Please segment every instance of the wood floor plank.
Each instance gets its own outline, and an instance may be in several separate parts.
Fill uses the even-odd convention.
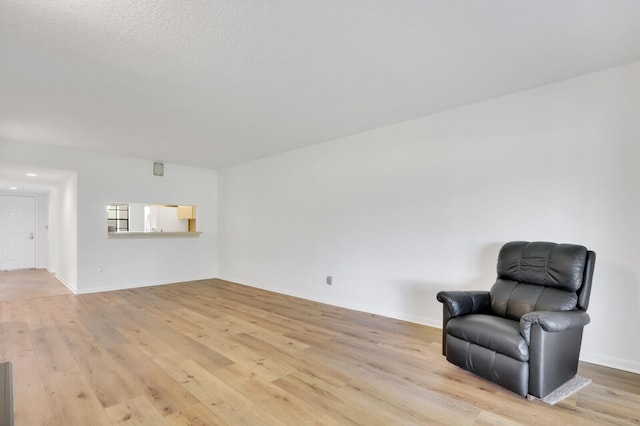
[[[365,398],[366,394],[378,395],[384,400],[400,407],[412,406],[417,418],[425,417],[425,421],[436,422],[440,419],[449,423],[454,420],[468,420],[477,416],[479,410],[464,401],[452,399],[419,384],[421,380],[419,376],[429,374],[425,370],[417,374],[412,374],[397,367],[393,367],[395,371],[388,371],[392,367],[383,363],[381,358],[362,355],[362,360],[355,352],[347,356],[336,357],[335,353],[345,353],[341,351],[335,351],[330,348],[315,348],[299,355],[311,358],[321,365],[327,365],[345,375],[351,374],[352,379],[344,388],[351,386],[362,392],[359,399],[351,392],[351,398],[360,403],[370,404],[369,398]],[[383,412],[395,411],[394,407],[388,406]]]
[[[130,425],[153,426],[160,426],[168,424],[160,413],[156,411],[154,406],[149,401],[147,397],[143,396],[138,397],[112,406],[105,410],[113,425]]]
[[[313,403],[309,404],[297,395],[288,392],[271,382],[265,380],[238,364],[215,371],[214,375],[224,382],[228,384],[243,395],[252,395],[251,400],[283,422],[291,424],[332,424],[335,420],[323,413],[314,412]]]
[[[79,369],[83,374],[103,407],[109,407],[123,402],[136,396],[136,390],[130,386],[127,370],[117,363],[107,351],[83,325],[78,319],[72,319],[65,325],[61,320],[58,326],[60,333],[76,362]]]
[[[191,393],[178,383],[164,370],[134,344],[128,344],[107,348],[109,352],[118,363],[129,372],[129,384],[138,390],[139,394],[146,396],[156,409],[163,417],[179,411],[184,407],[191,406],[199,401]]]
[[[121,323],[122,319],[114,315],[113,309],[119,304],[114,302],[112,298],[108,298],[102,293],[88,295],[80,300],[78,312],[75,315],[100,344],[106,347],[118,345],[127,343],[127,339],[117,331],[116,326]]]
[[[247,424],[286,425],[314,424],[331,425],[449,424],[472,425],[640,425],[640,375],[581,362],[578,373],[593,380],[592,384],[552,407],[538,400],[529,401],[448,363],[441,353],[441,331],[433,328],[322,304],[215,279],[84,295],[72,295],[46,271],[0,273],[0,360],[13,362],[15,425],[102,424],[207,425]]]
[[[9,360],[22,357],[34,351],[26,322],[11,322],[0,322],[0,341],[11,341],[13,345],[0,346],[0,360]]]
[[[180,316],[196,324],[201,328],[209,331],[215,330],[222,334],[230,336],[245,333],[255,336],[276,345],[287,351],[294,352],[308,348],[308,345],[282,333],[275,332],[254,322],[244,320],[227,314],[217,315],[213,318],[192,311],[188,309],[179,309]]]
[[[15,425],[37,425],[54,424],[54,418],[50,406],[43,379],[38,368],[34,368],[37,364],[35,352],[21,357],[11,359],[13,374],[13,393],[15,420]]]
[[[221,336],[203,331],[199,331],[193,337],[203,344],[218,352],[228,359],[245,367],[268,381],[274,380],[287,374],[291,371],[291,367],[286,365],[280,364],[272,360],[260,353],[250,349],[231,340],[225,336]]]
[[[640,394],[640,384],[639,375],[631,374],[625,371],[584,362],[580,362],[578,370],[578,374],[590,378],[603,386],[634,394]]]
[[[30,331],[31,340],[36,356],[40,373],[44,376],[58,372],[78,373],[79,369],[66,343],[60,334],[57,327],[45,327]]]
[[[588,390],[576,396],[576,401],[575,406],[581,411],[585,409],[590,412],[597,412],[609,418],[622,417],[629,420],[633,423],[640,424],[640,395],[622,390],[612,391],[609,387],[597,384],[591,384]]]
[[[172,355],[177,363],[183,359],[192,359],[210,369],[215,369],[231,364],[231,360],[215,347],[208,347],[189,333],[181,333],[147,316],[141,312],[118,309],[117,311],[128,320],[117,327],[118,331],[127,337],[130,342],[136,342],[141,350],[151,358],[161,353],[166,357]],[[201,331],[194,331],[196,335]]]
[[[107,426],[112,424],[104,411],[100,403],[83,375],[79,372],[57,371],[44,376],[44,383],[55,424],[76,425],[80,426],[83,425]]]
[[[172,363],[164,364],[176,381],[180,383],[212,411],[218,417],[228,424],[265,425],[282,424],[270,411],[264,409],[254,402],[253,398],[243,394],[213,374],[192,361],[188,360],[178,365]]]
[[[254,326],[250,324],[240,322],[237,318],[231,318],[226,314],[222,314],[218,313],[206,315],[193,310],[190,308],[180,308],[176,310],[176,314],[185,320],[197,326],[197,329],[186,331],[186,333],[190,333],[192,334],[200,330],[215,331],[224,335],[231,335],[251,330]]]
[[[491,412],[485,411],[481,411],[478,416],[473,423],[474,426],[517,426],[521,424]]]
[[[198,403],[188,407],[187,407],[166,417],[165,416],[165,421],[172,426],[208,426],[227,425],[227,423],[219,417],[203,403]]]
[[[15,301],[59,295],[71,294],[71,292],[56,279],[54,275],[44,270],[23,270],[19,271],[0,271],[0,300]]]
[[[49,314],[50,305],[47,303],[51,298],[45,299],[33,299],[21,301],[25,315],[24,319],[29,329],[38,329],[46,327],[55,327],[55,322]]]
[[[372,410],[362,405],[361,401],[354,402],[350,400],[342,398],[338,393],[339,388],[330,388],[313,383],[310,377],[300,373],[295,372],[273,382],[279,387],[305,401],[313,404],[314,412],[320,413],[325,416],[334,419],[330,424],[382,425],[399,424],[390,416],[386,413],[378,409]]]

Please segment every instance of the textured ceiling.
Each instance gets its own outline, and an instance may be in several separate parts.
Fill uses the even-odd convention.
[[[189,1],[179,0],[1,0],[0,5],[0,138],[66,146],[212,168],[224,167],[537,86],[640,60],[640,0],[548,0],[526,1],[500,0],[316,0],[280,1],[248,0]]]

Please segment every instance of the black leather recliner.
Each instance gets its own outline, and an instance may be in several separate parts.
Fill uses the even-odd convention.
[[[436,297],[443,305],[443,353],[448,361],[523,396],[531,395],[541,399],[576,375],[583,331],[590,319],[586,312],[589,301],[595,258],[595,253],[580,245],[517,241],[505,244],[500,251],[497,264],[497,280],[490,291],[440,291]]]

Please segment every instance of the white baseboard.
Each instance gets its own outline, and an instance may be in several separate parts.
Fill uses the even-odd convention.
[[[640,362],[637,361],[624,359],[601,354],[589,353],[582,352],[581,355],[580,360],[586,362],[599,365],[630,372],[640,374]]]
[[[89,288],[85,288],[77,292],[77,294],[89,294],[110,291],[114,291],[131,289],[155,286],[164,285],[175,284],[179,282],[199,281],[201,280],[214,279],[210,277],[189,277],[185,279],[180,279],[179,281],[173,280],[164,280],[153,282],[134,283],[122,284],[117,284],[113,285]]]
[[[321,299],[313,299],[303,294],[292,292],[287,289],[270,286],[261,285],[231,278],[220,277],[219,279],[239,284],[274,292],[290,296],[343,308],[372,314],[390,318],[420,324],[440,329],[442,328],[441,317],[436,320],[424,316],[404,315],[394,311],[379,310],[374,312],[367,306],[354,303],[346,303],[342,301],[333,300],[329,298]]]
[[[77,294],[78,294],[77,290],[74,288],[63,278],[59,274],[55,273],[55,278],[68,288],[72,293]]]

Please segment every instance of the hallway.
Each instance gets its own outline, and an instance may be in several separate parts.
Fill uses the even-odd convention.
[[[7,271],[0,271],[0,301],[9,301],[29,299],[51,296],[72,294],[72,292],[59,281],[56,279],[54,274],[49,272],[45,269],[28,269],[30,270]]]

